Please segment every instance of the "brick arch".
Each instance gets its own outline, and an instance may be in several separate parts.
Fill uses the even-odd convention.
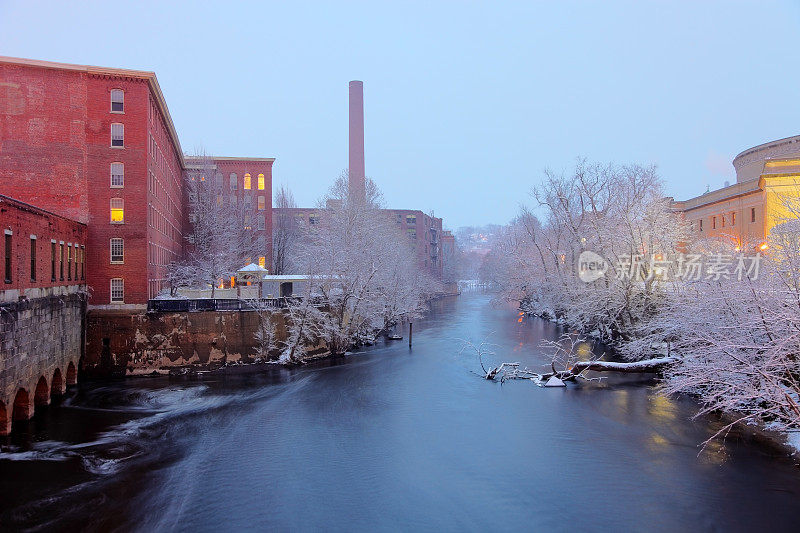
[[[41,375],[36,385],[34,396],[34,403],[36,407],[47,405],[50,403],[50,387],[48,386],[47,379]]]
[[[51,397],[60,396],[65,392],[65,384],[60,368],[56,368],[54,372],[52,377],[50,390],[51,392]]]
[[[66,375],[66,385],[75,385],[77,382],[77,369],[74,363],[70,361],[67,368]]]
[[[12,414],[12,419],[16,421],[19,420],[29,420],[31,412],[29,395],[26,389],[20,388],[17,392],[14,400]]]
[[[9,418],[5,403],[0,402],[0,436],[7,435],[10,431],[11,422]]]

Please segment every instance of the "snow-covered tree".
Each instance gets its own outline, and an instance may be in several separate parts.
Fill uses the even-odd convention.
[[[247,261],[262,255],[252,229],[255,222],[249,219],[250,214],[243,202],[239,202],[235,191],[231,191],[224,187],[222,176],[210,158],[200,157],[186,170],[185,177],[187,188],[191,228],[188,239],[186,260],[170,265],[170,278],[177,283],[177,278],[184,279],[186,285],[197,287],[212,287],[212,298],[215,288],[222,280],[229,279]]]

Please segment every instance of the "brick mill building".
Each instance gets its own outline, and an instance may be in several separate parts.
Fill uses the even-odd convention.
[[[92,307],[139,308],[164,288],[168,264],[183,257],[188,216],[186,188],[183,181],[187,163],[161,90],[154,72],[75,65],[4,57],[0,57],[0,193],[86,225],[86,278]],[[237,176],[237,190],[245,194],[244,181],[249,174],[264,203],[264,261],[269,262],[271,215],[271,159],[214,158],[221,174]],[[253,201],[256,228],[258,221],[260,198]],[[264,189],[258,188],[263,174]]]

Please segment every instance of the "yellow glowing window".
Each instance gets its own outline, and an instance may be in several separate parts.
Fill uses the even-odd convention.
[[[258,177],[258,189],[260,190],[264,190],[265,188],[265,178],[264,174],[259,174]]]
[[[110,205],[111,223],[116,224],[124,224],[124,200],[121,198],[111,198]]]
[[[258,263],[260,267],[265,268],[265,256],[260,256],[258,260]]]
[[[250,190],[251,188],[251,175],[247,172],[244,176],[244,189],[246,190]]]

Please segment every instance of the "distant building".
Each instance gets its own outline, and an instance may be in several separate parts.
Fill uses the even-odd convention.
[[[205,178],[215,180],[215,188],[223,191],[223,197],[219,201],[236,202],[245,207],[246,217],[245,223],[249,222],[253,232],[253,237],[258,243],[258,248],[263,252],[257,257],[251,258],[251,262],[257,263],[261,267],[270,268],[272,240],[272,168],[275,158],[243,158],[210,156],[207,158],[186,156],[186,170],[194,170],[206,164],[206,159],[211,162],[214,175]]]
[[[682,213],[691,224],[696,236],[729,240],[737,249],[749,251],[762,248],[771,230],[786,218],[795,216],[785,207],[786,200],[790,198],[800,198],[800,135],[755,146],[742,152],[734,158],[733,163],[737,177],[736,183],[687,200],[671,202],[673,209]]]

